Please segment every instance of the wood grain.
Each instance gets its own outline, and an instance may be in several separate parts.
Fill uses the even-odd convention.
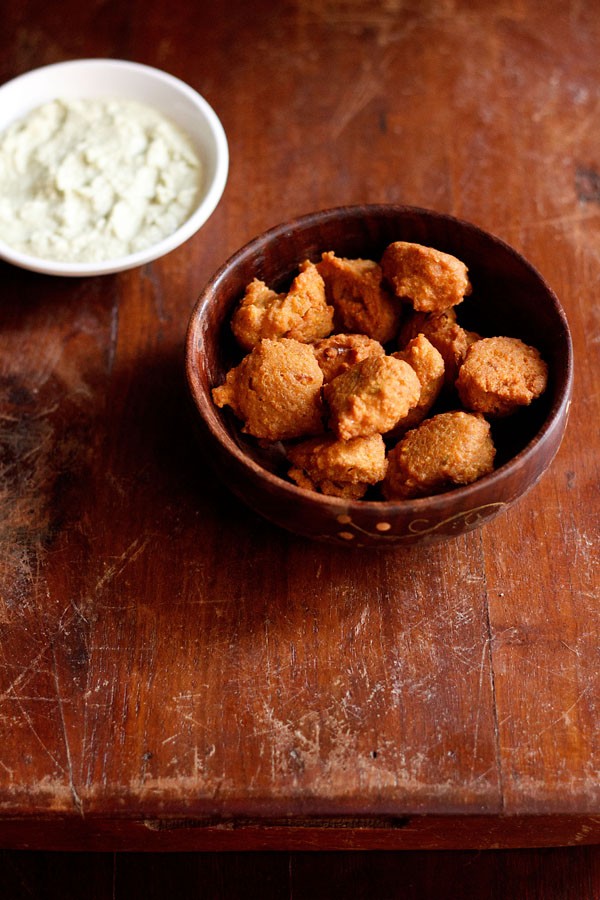
[[[525,851],[382,853],[311,853],[144,854],[0,852],[2,895],[8,900],[43,896],[51,900],[80,900],[82,883],[91,900],[124,900],[135,895],[153,900],[167,900],[171,897],[209,897],[215,900],[279,900],[291,897],[307,900],[328,900],[350,896],[359,900],[376,896],[386,900],[453,900],[457,896],[503,900],[517,896],[526,900],[579,900],[596,896],[600,877],[600,851],[596,848]]]
[[[576,900],[595,896],[600,870],[600,856],[597,846],[574,850],[498,851],[483,853],[474,851],[425,853],[180,853],[165,854],[59,853],[1,852],[3,898],[10,900],[41,896],[54,900],[79,900],[84,883],[86,895],[96,900],[122,900],[137,895],[153,900],[166,900],[173,896],[200,896],[223,900],[246,898],[268,900],[295,897],[301,900],[334,900],[349,896],[367,900],[373,896],[414,900],[452,900],[458,894],[492,900],[505,900],[517,896],[527,900]]]
[[[7,9],[0,40],[0,78],[5,79],[47,62],[82,56],[116,56],[160,66],[196,87],[218,111],[230,140],[231,174],[222,202],[209,222],[187,244],[150,266],[114,276],[81,280],[51,279],[0,265],[0,729],[0,832],[3,846],[54,847],[54,828],[64,826],[64,847],[126,848],[145,822],[226,822],[210,839],[227,845],[227,829],[264,823],[263,839],[303,820],[311,848],[336,818],[357,823],[351,846],[371,846],[385,817],[432,817],[438,846],[482,846],[476,816],[494,822],[493,845],[533,845],[545,816],[552,819],[550,843],[593,843],[600,833],[598,645],[598,416],[600,179],[598,99],[600,21],[592,5],[535,0],[412,4],[298,0],[284,4],[207,1],[201,19],[193,2],[55,6],[36,1]],[[183,371],[183,338],[194,300],[211,273],[236,249],[269,226],[312,210],[358,202],[395,202],[429,207],[466,218],[509,241],[538,267],[566,307],[575,345],[576,387],[566,439],[549,473],[516,507],[483,529],[439,546],[373,553],[318,546],[263,523],[217,483],[195,445]],[[152,834],[171,849],[199,847],[184,829],[157,828]]]

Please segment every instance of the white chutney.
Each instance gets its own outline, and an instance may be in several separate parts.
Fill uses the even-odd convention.
[[[138,102],[108,99],[56,100],[38,108],[0,134],[0,238],[15,249],[40,258],[74,262],[97,262],[117,258],[148,248],[174,232],[190,215],[198,201],[202,182],[202,165],[187,135],[155,110]]]

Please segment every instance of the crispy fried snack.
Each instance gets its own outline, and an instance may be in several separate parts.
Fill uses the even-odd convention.
[[[528,405],[546,389],[548,368],[537,349],[524,343],[519,339],[507,337],[494,337],[480,340],[471,347],[460,370],[456,384],[462,404],[468,408],[493,417],[503,417],[513,412],[520,406]]]
[[[417,375],[407,363],[389,356],[367,358],[340,375],[324,387],[324,395],[330,409],[330,426],[341,440],[348,440],[355,437],[387,432],[400,422],[419,401],[421,389]]]
[[[414,498],[439,493],[456,485],[468,484],[491,472],[495,455],[495,450],[490,434],[490,425],[481,415],[460,411],[437,414],[409,432],[388,455],[389,467],[382,486],[384,497],[389,500]]]
[[[457,324],[455,310],[451,308],[439,313],[413,313],[404,324],[399,335],[399,345],[402,349],[415,337],[420,333],[424,335],[441,355],[444,361],[445,373],[445,384],[450,386],[455,383],[460,367],[464,361],[469,347],[476,341],[480,340],[480,336],[476,332],[468,331]]]
[[[385,351],[380,343],[363,334],[336,334],[316,342],[313,346],[316,359],[323,372],[325,384],[357,363],[370,356],[385,356]]]
[[[293,464],[288,476],[301,487],[328,495],[353,499],[359,499],[363,497],[369,485],[375,484],[382,480],[387,470],[387,463],[383,438],[378,433],[367,437],[358,437],[343,442],[332,436],[310,439],[289,449],[288,457]]]
[[[471,290],[466,267],[461,261],[450,255],[429,247],[413,243],[400,241],[391,244],[387,247],[382,258],[381,265],[384,277],[392,285],[397,296],[409,299],[416,310],[426,312],[439,312],[460,303]]]
[[[231,327],[238,342],[245,350],[250,350],[262,339],[289,338],[308,343],[329,335],[333,329],[333,308],[326,304],[324,282],[315,265],[306,260],[300,267],[301,271],[294,280],[287,294],[279,294],[271,290],[262,281],[255,279],[247,286],[245,294],[232,318]]]
[[[421,392],[418,404],[410,410],[399,426],[403,432],[415,427],[426,417],[440,393],[444,383],[444,362],[440,353],[423,334],[419,334],[409,342],[405,349],[392,354],[393,357],[407,362],[415,372],[421,385]]]
[[[270,441],[276,441],[317,434],[323,431],[321,393],[323,376],[310,346],[291,339],[272,340],[264,339],[248,354],[238,366],[228,372],[225,383],[212,391],[213,400],[219,408],[229,404],[238,418],[244,421],[243,432]]]
[[[400,304],[382,284],[382,272],[380,266],[371,260],[337,258],[331,250],[323,254],[320,262],[317,267],[325,282],[328,301],[333,304],[337,320],[342,330],[363,333],[383,344],[393,339],[398,331],[402,309]]]

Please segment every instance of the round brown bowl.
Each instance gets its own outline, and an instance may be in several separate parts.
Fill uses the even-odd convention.
[[[342,545],[383,547],[390,545],[424,543],[455,536],[482,525],[515,502],[539,480],[558,450],[566,425],[572,389],[572,347],[567,320],[557,298],[534,267],[506,243],[469,223],[424,209],[387,205],[368,205],[337,208],[310,214],[278,226],[257,237],[232,256],[209,281],[195,305],[188,328],[186,351],[187,377],[204,446],[218,474],[237,496],[270,521],[297,534]],[[496,471],[475,483],[426,498],[404,501],[349,501],[304,490],[286,480],[284,455],[262,449],[255,440],[242,434],[240,424],[229,410],[219,410],[212,401],[211,389],[224,381],[226,372],[242,358],[230,331],[230,317],[247,284],[256,276],[278,292],[288,287],[303,259],[319,260],[323,251],[333,250],[339,257],[380,259],[387,244],[399,240],[421,243],[455,255],[468,266],[474,292],[460,306],[460,322],[483,335],[515,336],[538,348],[550,367],[547,392],[530,406],[492,426],[497,450]]]

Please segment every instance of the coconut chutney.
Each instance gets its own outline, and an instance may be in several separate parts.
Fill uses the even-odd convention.
[[[36,109],[0,134],[0,238],[15,249],[40,258],[74,262],[97,262],[121,257],[148,248],[174,232],[188,218],[200,196],[203,166],[188,137],[155,109],[134,101],[111,99],[57,99]]]

